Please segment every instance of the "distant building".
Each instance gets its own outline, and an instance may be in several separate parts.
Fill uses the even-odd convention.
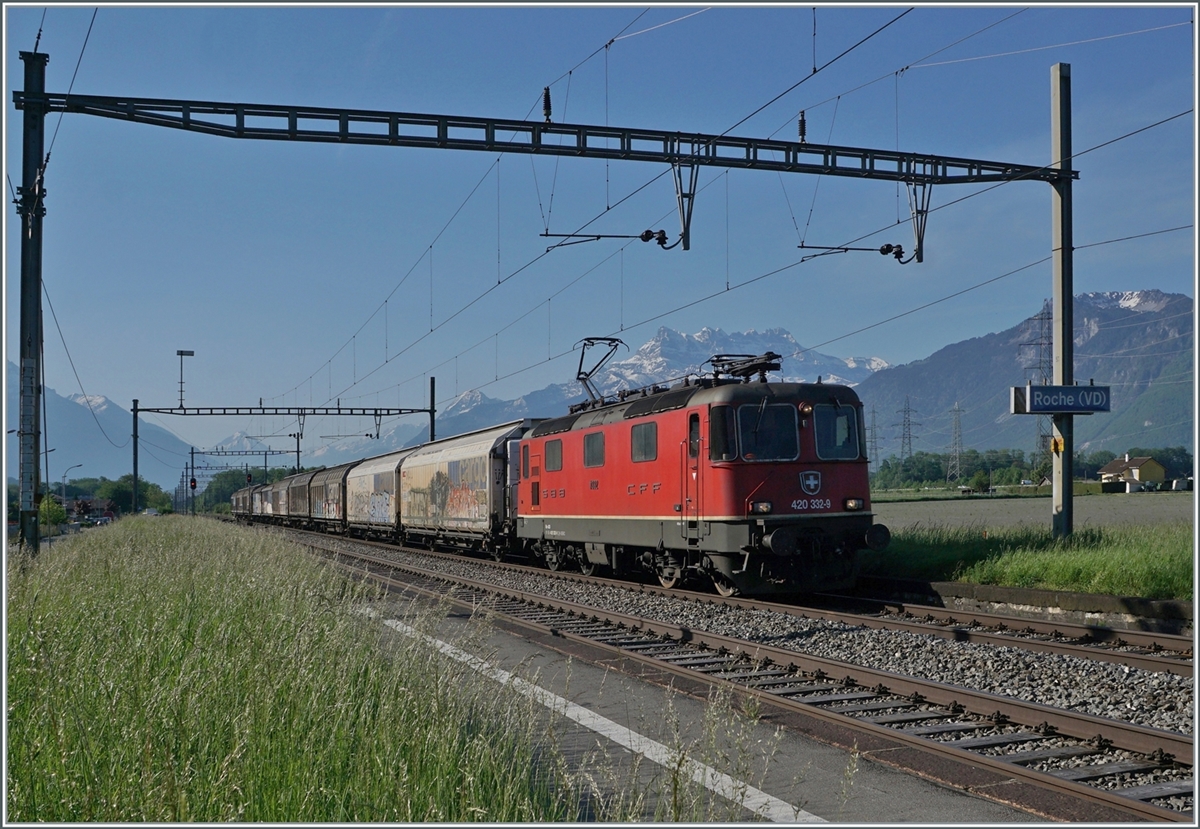
[[[1106,465],[1099,470],[1102,483],[1113,483],[1135,481],[1142,484],[1151,482],[1160,483],[1165,480],[1166,470],[1161,464],[1150,457],[1131,458],[1127,453],[1123,458],[1116,459]]]

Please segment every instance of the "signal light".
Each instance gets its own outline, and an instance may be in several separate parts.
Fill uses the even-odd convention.
[[[252,482],[252,474],[247,472],[246,477],[246,481],[248,485]]]
[[[194,491],[197,487],[197,481],[195,477],[190,478],[190,488]]]

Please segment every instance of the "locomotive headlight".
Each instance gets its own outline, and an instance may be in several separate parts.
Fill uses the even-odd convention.
[[[850,498],[845,500],[845,509],[848,511],[860,511],[864,509],[865,504],[864,499],[858,498]]]
[[[768,514],[772,512],[772,502],[768,501],[756,501],[750,503],[750,512],[753,514]]]

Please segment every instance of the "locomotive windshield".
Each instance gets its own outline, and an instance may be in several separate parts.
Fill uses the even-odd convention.
[[[857,459],[860,455],[858,436],[859,432],[855,408],[850,406],[816,405],[814,409],[814,422],[816,441],[816,449],[818,457],[825,460],[844,460]]]
[[[798,457],[797,411],[795,406],[788,404],[768,404],[765,397],[760,405],[744,405],[738,408],[738,430],[742,456],[746,461],[770,461],[793,460]]]

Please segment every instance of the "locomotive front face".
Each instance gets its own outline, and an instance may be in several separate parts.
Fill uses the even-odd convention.
[[[857,574],[856,553],[865,546],[886,542],[884,527],[872,531],[861,404],[848,388],[805,384],[763,384],[714,389],[716,399],[708,405],[709,464],[697,464],[696,473],[707,476],[707,497],[700,502],[705,516],[697,516],[713,537],[701,547],[740,551],[744,556],[710,557],[713,566],[731,581],[760,584],[760,589],[818,590],[850,585]]]

